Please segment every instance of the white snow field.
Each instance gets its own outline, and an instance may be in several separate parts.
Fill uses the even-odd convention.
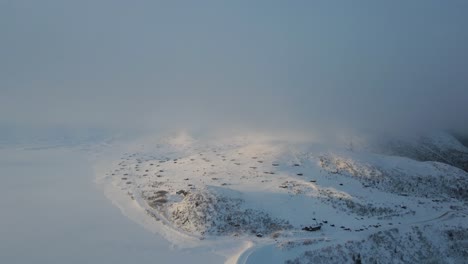
[[[0,263],[10,264],[37,263],[45,264],[56,263],[168,263],[217,263],[224,262],[223,258],[209,251],[201,251],[197,250],[185,251],[176,250],[173,246],[161,237],[150,233],[134,222],[122,216],[119,210],[110,203],[94,183],[93,163],[98,154],[89,151],[89,146],[84,150],[81,146],[48,148],[46,144],[39,148],[5,147],[0,149]]]
[[[349,148],[329,147],[313,142],[290,141],[272,136],[258,135],[225,138],[197,139],[184,132],[172,136],[148,138],[113,148],[107,159],[102,159],[96,165],[97,182],[111,201],[128,217],[152,232],[162,236],[180,250],[209,251],[224,257],[225,263],[465,263],[468,258],[468,174],[463,169],[463,159],[457,159],[458,167],[453,166],[451,153],[456,150],[455,156],[466,155],[468,150],[450,135],[441,133],[425,140],[422,146],[440,159],[432,162],[416,144],[409,149],[400,144],[398,150],[406,149],[405,155],[397,156],[397,151],[383,154],[382,147],[356,146]],[[417,161],[415,151],[421,158]],[[442,156],[446,163],[439,162]]]

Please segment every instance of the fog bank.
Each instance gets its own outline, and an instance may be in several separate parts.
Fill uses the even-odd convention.
[[[354,132],[417,131],[447,129],[468,132],[468,17],[468,1],[349,1],[238,1],[231,3],[216,1],[84,1],[3,1],[0,5],[0,32],[2,36],[0,68],[0,123],[16,126],[105,127],[119,131],[187,129],[197,131],[245,129],[273,131],[286,130],[323,133],[350,131]]]

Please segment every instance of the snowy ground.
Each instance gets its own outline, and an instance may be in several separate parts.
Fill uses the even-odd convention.
[[[352,148],[330,148],[312,142],[292,142],[269,136],[252,135],[243,137],[207,139],[197,139],[182,133],[174,136],[149,138],[114,148],[108,158],[96,164],[97,182],[113,202],[127,216],[182,249],[211,250],[225,257],[226,262],[251,263],[316,263],[373,262],[377,257],[378,263],[397,262],[432,261],[454,263],[463,263],[467,256],[468,227],[467,222],[468,174],[461,169],[446,163],[418,160],[385,154],[356,146]],[[448,135],[437,135],[438,157],[454,148],[462,154],[468,150]],[[320,230],[311,232],[303,228],[320,226]],[[379,251],[374,250],[380,244],[389,246]],[[390,255],[399,255],[399,260],[391,259]],[[438,252],[437,258],[427,252]]]

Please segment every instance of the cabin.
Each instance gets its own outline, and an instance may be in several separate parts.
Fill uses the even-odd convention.
[[[302,229],[302,230],[311,232],[316,231],[317,231],[321,230],[321,226],[319,225],[317,226],[307,226],[303,228]]]

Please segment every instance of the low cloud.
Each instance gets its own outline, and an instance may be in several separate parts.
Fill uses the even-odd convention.
[[[3,124],[84,127],[106,127],[118,130],[157,130],[184,129],[196,131],[222,130],[295,131],[326,134],[346,132],[371,133],[449,129],[466,132],[468,128],[468,34],[466,30],[468,4],[460,2],[425,1],[424,5],[405,1],[348,3],[334,4],[324,1],[287,3],[279,2],[225,4],[211,1],[194,4],[113,1],[109,3],[90,1],[71,4],[60,1],[31,2],[27,4],[10,1],[2,4],[0,31],[6,40],[1,55],[0,119]]]

